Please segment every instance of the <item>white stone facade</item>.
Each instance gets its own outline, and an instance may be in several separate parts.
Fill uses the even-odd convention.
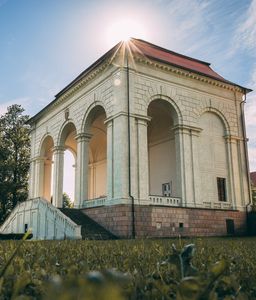
[[[133,196],[135,204],[148,205],[157,205],[157,196],[161,205],[230,209],[244,210],[249,201],[249,191],[245,141],[242,121],[243,111],[243,96],[246,90],[234,84],[222,81],[167,63],[153,60],[135,53],[128,60],[128,66],[123,64],[122,56],[119,50],[114,57],[105,56],[96,65],[57,95],[55,100],[42,111],[31,119],[31,139],[32,143],[29,198],[44,197],[58,207],[62,207],[64,150],[70,148],[76,159],[75,194],[74,204],[78,208],[102,205],[129,204]],[[225,178],[225,201],[219,201],[216,178]],[[164,183],[170,183],[168,197],[163,194]],[[130,135],[128,135],[128,115],[130,123]],[[129,108],[128,105],[128,91],[129,87]]]

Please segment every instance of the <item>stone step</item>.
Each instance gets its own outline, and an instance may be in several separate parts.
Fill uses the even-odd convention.
[[[117,237],[107,230],[102,226],[86,215],[79,209],[67,208],[60,208],[60,211],[70,218],[72,221],[78,225],[81,225],[81,231],[82,239],[89,240],[100,240],[117,239]]]

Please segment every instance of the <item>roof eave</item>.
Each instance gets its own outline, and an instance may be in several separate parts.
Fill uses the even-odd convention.
[[[207,77],[212,79],[215,80],[231,85],[236,86],[240,88],[245,91],[246,94],[252,92],[253,90],[242,86],[227,80],[223,78],[223,80],[220,78],[215,77],[204,73],[202,72],[196,71],[196,70],[184,67],[177,64],[171,63],[164,60],[155,58],[156,57],[152,57],[149,55],[144,55],[148,58],[152,60],[154,60],[163,63],[173,66],[177,68],[183,69],[190,72],[195,73],[199,75]]]

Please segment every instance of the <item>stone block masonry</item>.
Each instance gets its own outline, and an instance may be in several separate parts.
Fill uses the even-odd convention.
[[[173,207],[153,206],[143,206],[135,205],[135,217],[136,237],[140,238],[155,237],[165,237],[186,236],[190,237],[195,236],[225,236],[228,234],[227,229],[227,220],[231,220],[234,225],[234,235],[241,235],[246,233],[246,212],[230,210],[220,210]],[[131,237],[131,224],[132,220],[131,213],[131,206],[123,203],[123,205],[107,206],[85,209],[84,208],[83,212],[114,234],[122,238],[127,238]]]

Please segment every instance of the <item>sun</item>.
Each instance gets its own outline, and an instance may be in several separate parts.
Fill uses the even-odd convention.
[[[130,40],[129,39],[133,37],[138,38],[145,39],[147,35],[146,28],[139,22],[135,20],[126,18],[127,19],[121,19],[112,23],[107,30],[106,35],[107,39],[113,43],[118,43],[116,42],[122,41],[126,42]]]

